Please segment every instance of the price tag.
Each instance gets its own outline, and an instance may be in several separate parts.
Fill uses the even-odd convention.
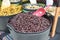
[[[30,0],[30,3],[33,4],[37,4],[37,1],[35,0]]]
[[[53,0],[46,0],[46,5],[53,5]]]
[[[8,0],[3,0],[2,3],[1,7],[2,9],[6,8],[10,6],[10,1]]]

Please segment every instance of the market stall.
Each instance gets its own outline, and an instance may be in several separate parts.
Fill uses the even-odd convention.
[[[56,30],[57,24],[59,13],[60,11],[56,11],[59,10],[59,6],[58,8],[56,4],[55,6],[55,2],[58,0],[53,0],[55,1],[51,0],[50,1],[48,0],[45,1],[45,0],[40,1],[42,0],[32,0],[34,1],[30,0],[6,0],[8,1],[4,0],[0,0],[0,40],[54,40],[54,38],[52,37],[56,36],[56,32],[55,34]],[[53,20],[54,18],[54,22]],[[50,34],[51,32],[51,36]]]

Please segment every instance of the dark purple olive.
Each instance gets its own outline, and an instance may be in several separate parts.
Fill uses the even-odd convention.
[[[31,15],[34,13],[30,12],[28,13],[23,14],[25,13],[21,13],[15,16],[9,20],[9,23],[12,24],[12,25],[15,29],[16,31],[25,33],[36,32],[41,32],[48,28],[50,24],[50,21],[47,19],[43,17],[38,17],[34,15]],[[31,14],[30,15],[30,13],[31,13]]]

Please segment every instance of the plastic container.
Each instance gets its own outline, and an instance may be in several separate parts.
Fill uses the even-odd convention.
[[[9,18],[14,17],[12,16],[0,16],[0,31],[6,31],[7,30],[7,26],[6,26],[8,22]]]
[[[10,0],[10,2],[20,2],[22,0]]]
[[[11,34],[13,39],[16,40],[49,40],[50,39],[49,32],[50,34],[50,29],[52,25],[50,25],[50,27],[45,30],[45,31],[37,33],[24,33],[18,32],[11,26],[13,25],[7,24],[8,30],[9,28],[10,34]],[[44,17],[51,18],[47,16],[46,16]],[[51,21],[51,20],[50,19],[50,21]]]
[[[11,4],[21,4],[22,2],[22,0],[10,0]]]

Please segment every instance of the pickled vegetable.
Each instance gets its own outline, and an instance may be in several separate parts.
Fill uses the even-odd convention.
[[[11,6],[7,8],[3,9],[0,8],[0,16],[8,16],[17,14],[21,12],[22,10],[22,6],[21,5],[17,5],[11,4]]]

